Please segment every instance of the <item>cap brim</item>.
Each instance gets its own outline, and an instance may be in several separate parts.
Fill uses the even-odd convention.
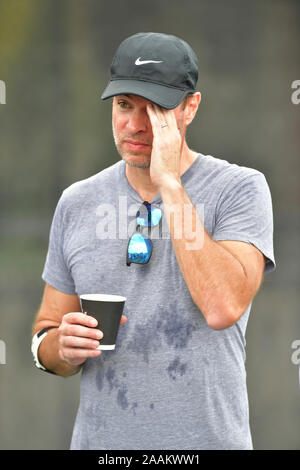
[[[108,84],[101,97],[102,101],[117,95],[133,94],[144,98],[166,109],[173,109],[177,107],[188,93],[194,92],[191,90],[180,90],[175,88],[169,87],[154,83],[137,80],[129,80],[124,79],[120,80],[111,80]]]

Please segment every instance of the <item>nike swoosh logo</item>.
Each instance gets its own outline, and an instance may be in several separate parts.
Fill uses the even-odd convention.
[[[164,61],[147,60],[141,61],[140,59],[142,58],[140,57],[136,59],[135,64],[136,65],[141,65],[151,63],[160,63]]]

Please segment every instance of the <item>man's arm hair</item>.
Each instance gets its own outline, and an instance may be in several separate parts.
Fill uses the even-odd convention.
[[[72,295],[64,293],[56,289],[46,282],[41,303],[32,328],[32,336],[39,331],[47,327],[55,327],[48,331],[47,335],[40,344],[38,352],[38,356],[41,363],[45,368],[59,375],[66,377],[76,373],[82,368],[79,366],[73,366],[62,360],[59,354],[59,341],[58,328],[62,321],[62,317],[66,314],[72,312],[81,312],[81,308],[79,299],[77,295]]]

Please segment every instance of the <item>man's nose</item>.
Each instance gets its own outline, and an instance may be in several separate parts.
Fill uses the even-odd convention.
[[[133,133],[143,132],[147,132],[149,128],[150,124],[149,116],[148,115],[146,111],[133,111],[130,116],[127,125],[128,130]]]

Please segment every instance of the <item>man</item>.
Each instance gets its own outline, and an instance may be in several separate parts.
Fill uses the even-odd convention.
[[[43,275],[46,285],[41,305],[33,328],[35,336],[33,350],[37,366],[66,377],[82,370],[80,403],[71,444],[71,449],[251,449],[245,366],[245,331],[253,299],[261,285],[264,273],[274,270],[272,202],[267,182],[262,172],[192,151],[185,140],[186,128],[194,118],[202,96],[196,90],[198,74],[196,55],[188,44],[177,37],[158,33],[139,33],[128,38],[119,45],[111,66],[111,79],[101,98],[113,98],[112,122],[114,138],[121,160],[103,171],[66,189],[59,200],[52,223],[48,253]],[[118,294],[127,297],[115,351],[97,350],[102,333],[90,316],[82,314],[78,297],[86,293]],[[127,210],[134,224],[124,237],[124,214]],[[141,213],[145,207],[149,225]],[[120,229],[115,237],[112,227]],[[162,214],[155,221],[154,214]],[[129,213],[132,204],[136,209]]]

